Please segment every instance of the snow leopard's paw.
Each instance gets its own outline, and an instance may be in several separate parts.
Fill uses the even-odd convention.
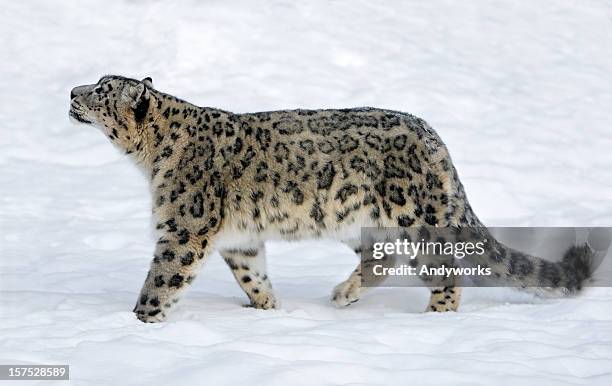
[[[358,301],[360,297],[362,291],[360,278],[351,277],[347,280],[341,283],[334,288],[332,295],[332,301],[335,305],[339,307],[343,307],[349,305]]]
[[[254,308],[267,310],[270,309],[275,309],[279,308],[280,304],[276,299],[273,293],[266,293],[262,294],[255,294],[251,299],[251,304]]]
[[[148,295],[141,295],[133,311],[138,319],[143,322],[148,323],[156,323],[165,321],[166,317],[166,313],[162,310],[162,306],[157,298],[153,298],[149,299]]]

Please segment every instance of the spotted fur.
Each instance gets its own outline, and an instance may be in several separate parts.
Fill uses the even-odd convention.
[[[118,76],[104,76],[97,84],[78,87],[72,90],[70,116],[82,123],[95,125],[121,150],[132,157],[149,178],[153,200],[153,214],[159,235],[149,273],[134,310],[140,320],[150,322],[163,321],[184,289],[194,280],[201,265],[213,249],[219,250],[253,307],[267,309],[278,306],[265,266],[264,240],[295,240],[307,238],[331,237],[349,245],[359,254],[360,227],[459,226],[479,226],[480,222],[472,211],[445,145],[425,121],[407,113],[371,108],[278,111],[238,114],[207,107],[199,107],[154,89],[150,77],[139,81]],[[557,286],[569,282],[570,269],[553,264],[547,265],[531,256],[515,255],[505,249],[496,253],[489,264],[502,274],[521,279],[541,276],[543,282],[558,276]],[[358,300],[364,289],[361,285],[361,265],[347,279],[336,287],[332,298],[337,305],[347,305]],[[428,310],[437,311],[457,310],[461,290],[455,287],[433,288]],[[576,286],[585,278],[574,275]]]

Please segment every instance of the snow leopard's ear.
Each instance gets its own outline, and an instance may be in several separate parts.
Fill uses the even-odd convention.
[[[144,83],[141,82],[136,84],[128,84],[124,89],[122,93],[122,98],[128,103],[133,110],[135,120],[138,122],[142,121],[146,115],[149,107],[149,103],[150,95],[148,87],[146,87]]]
[[[143,79],[142,80],[141,82],[145,84],[148,88],[153,88],[153,84],[152,79],[151,77],[147,77]]]

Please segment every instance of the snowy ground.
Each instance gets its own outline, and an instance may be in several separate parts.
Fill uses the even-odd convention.
[[[335,310],[327,299],[333,286],[345,278],[357,262],[348,249],[330,242],[268,245],[270,273],[284,308],[277,311],[261,311],[240,307],[247,300],[216,253],[167,324],[145,325],[130,313],[145,275],[152,250],[147,187],[138,172],[96,130],[69,124],[67,117],[69,88],[94,81],[106,72],[153,78],[157,88],[199,104],[240,112],[300,107],[312,108],[372,105],[411,112],[428,120],[448,144],[475,210],[486,224],[502,226],[612,226],[612,50],[612,10],[607,1],[397,1],[280,1],[254,2],[192,1],[169,7],[164,1],[52,1],[2,2],[0,57],[0,364],[70,364],[73,384],[242,384],[298,385],[323,384],[551,384],[612,384],[612,289],[590,287],[578,299],[542,300],[507,289],[466,289],[460,313],[422,314],[428,295],[424,288],[377,289],[348,309]]]

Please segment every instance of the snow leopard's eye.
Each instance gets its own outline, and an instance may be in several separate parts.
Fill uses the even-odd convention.
[[[95,87],[93,91],[97,94],[101,94],[103,91],[103,90],[102,86],[99,86]]]

